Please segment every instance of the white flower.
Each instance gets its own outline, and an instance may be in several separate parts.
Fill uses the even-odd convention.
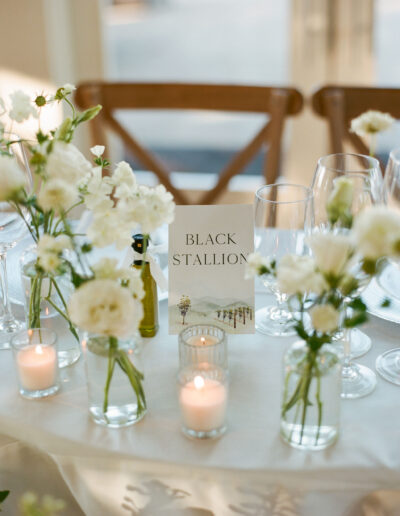
[[[271,265],[269,258],[264,257],[259,253],[255,252],[248,255],[245,272],[245,279],[249,279],[264,273],[266,272],[265,269],[270,269]]]
[[[90,209],[100,211],[100,212],[109,210],[114,204],[109,196],[113,189],[111,182],[111,178],[108,176],[102,176],[102,171],[101,167],[95,167],[86,184],[86,192],[84,195],[86,206]]]
[[[65,235],[60,235],[56,237],[47,234],[43,234],[39,240],[37,246],[38,264],[47,272],[55,272],[61,264],[61,256],[64,249],[71,249],[71,240]]]
[[[315,261],[310,256],[286,255],[280,261],[277,268],[277,273],[278,287],[280,291],[288,295],[308,293],[312,293],[319,294],[328,288],[324,277],[317,270]]]
[[[346,235],[317,232],[305,240],[311,249],[317,266],[321,272],[335,275],[336,276],[342,273],[353,251],[353,244],[351,238]]]
[[[76,290],[71,297],[68,307],[70,317],[73,323],[83,330],[102,335],[121,337],[128,337],[135,334],[143,317],[143,310],[141,302],[133,298],[129,290],[121,286],[115,281],[108,279],[95,279],[85,283]]]
[[[64,211],[71,207],[76,202],[78,197],[76,188],[68,182],[58,178],[54,178],[44,183],[39,193],[37,198],[39,206],[45,211],[53,210],[56,212]]]
[[[121,211],[125,220],[131,224],[136,223],[140,224],[143,233],[148,234],[154,231],[163,224],[168,224],[172,222],[174,218],[175,203],[173,201],[173,196],[167,191],[163,185],[159,185],[153,189],[146,186],[139,186],[136,194],[130,199],[124,200],[119,203]]]
[[[12,107],[8,114],[10,118],[18,123],[21,123],[26,120],[30,118],[31,115],[36,118],[38,115],[33,103],[28,95],[19,89],[10,95]]]
[[[0,155],[0,201],[6,201],[10,199],[20,190],[26,186],[26,179],[24,174],[18,165],[17,161],[13,157],[6,155]]]
[[[90,152],[95,156],[98,157],[102,156],[105,150],[105,146],[99,145],[97,145],[90,148]]]
[[[314,329],[322,333],[332,332],[337,329],[339,325],[339,320],[340,314],[330,303],[325,305],[316,305],[312,307],[309,311]]]
[[[383,206],[374,206],[362,211],[355,219],[352,231],[355,241],[357,249],[363,257],[369,260],[375,260],[385,256],[391,257],[400,256],[400,214],[389,209]]]
[[[106,279],[119,280],[123,285],[127,287],[133,296],[138,299],[142,299],[145,293],[143,287],[143,283],[141,277],[141,271],[134,268],[118,268],[118,262],[116,259],[108,258],[103,258],[96,263],[92,267],[96,279]]]
[[[383,113],[379,111],[370,110],[351,120],[351,132],[355,133],[360,136],[366,136],[371,134],[375,134],[385,130],[391,127],[395,120],[391,115],[387,113]]]
[[[47,159],[46,172],[50,179],[57,178],[62,179],[73,185],[77,185],[78,181],[83,178],[92,171],[92,166],[83,155],[73,144],[60,141],[54,141],[52,150]]]
[[[76,89],[75,85],[68,83],[67,83],[62,86],[63,92],[64,94],[68,94],[72,93]]]
[[[352,181],[344,176],[334,180],[334,187],[328,199],[326,207],[327,212],[330,222],[334,223],[341,219],[345,221],[349,221],[351,216],[351,211],[353,200],[353,196],[354,186]]]
[[[132,241],[132,232],[130,226],[127,225],[119,212],[118,208],[112,208],[99,212],[93,212],[93,220],[88,229],[87,233],[88,237],[92,242],[94,246],[100,247],[104,247],[115,244],[117,248],[121,250],[130,245]]]

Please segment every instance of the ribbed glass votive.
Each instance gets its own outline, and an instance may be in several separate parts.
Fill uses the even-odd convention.
[[[179,335],[179,356],[180,368],[190,367],[194,367],[201,370],[206,370],[212,367],[221,367],[228,375],[228,362],[227,339],[224,330],[213,325],[200,324],[191,326],[184,329]]]

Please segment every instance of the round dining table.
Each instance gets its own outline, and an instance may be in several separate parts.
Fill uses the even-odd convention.
[[[26,400],[19,395],[11,350],[0,351],[0,489],[10,489],[10,494],[2,508],[5,515],[17,514],[18,500],[25,491],[32,490],[39,495],[50,494],[66,501],[65,515],[107,516],[112,515],[188,515],[354,516],[376,514],[367,510],[378,500],[392,500],[399,512],[381,514],[400,514],[400,389],[379,377],[375,392],[362,399],[341,401],[340,435],[336,443],[325,451],[310,452],[293,449],[281,440],[279,433],[283,353],[297,337],[275,338],[257,333],[250,335],[228,335],[229,372],[228,428],[226,434],[216,440],[191,440],[182,434],[177,394],[178,340],[177,335],[168,335],[167,300],[160,301],[160,329],[156,337],[143,340],[143,356],[148,412],[142,421],[130,427],[111,429],[96,425],[89,417],[83,358],[61,372],[62,385],[58,395],[40,400]],[[362,329],[372,338],[372,348],[359,362],[372,368],[378,354],[399,345],[399,325],[373,317]],[[255,306],[262,307],[270,301],[268,295],[257,293]],[[59,340],[72,339],[60,323]]]

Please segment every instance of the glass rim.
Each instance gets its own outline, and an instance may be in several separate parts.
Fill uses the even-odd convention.
[[[271,204],[294,204],[303,203],[307,202],[312,199],[313,195],[312,189],[304,185],[301,185],[297,183],[275,183],[271,184],[267,184],[260,187],[256,190],[255,197],[261,201]],[[264,189],[276,187],[280,187],[280,186],[300,189],[307,194],[304,198],[296,200],[284,201],[276,201],[264,198],[260,196],[260,192]]]
[[[226,333],[224,329],[216,325],[212,324],[207,324],[197,324],[189,326],[181,331],[178,336],[178,340],[184,342],[185,346],[195,348],[199,348],[199,344],[192,344],[187,342],[183,335],[187,331],[193,328],[211,328],[218,331],[222,332],[222,336],[217,342],[205,344],[200,347],[203,349],[211,346],[215,346],[223,342],[226,338]]]
[[[390,160],[394,161],[397,164],[395,165],[400,165],[400,147],[395,147],[397,148],[392,149],[389,154],[389,158],[388,165]]]
[[[210,368],[206,370],[198,368],[196,365],[188,365],[184,367],[179,369],[176,379],[179,386],[183,386],[193,379],[197,376],[201,376],[202,378],[215,379],[210,377],[217,375],[220,383],[226,387],[228,386],[228,375],[226,370],[222,367],[218,365],[214,364],[210,364]]]
[[[369,171],[376,170],[376,169],[380,170],[380,164],[378,160],[374,157],[366,155],[355,153],[332,153],[327,155],[322,156],[318,159],[317,166],[320,166],[338,173],[343,173],[364,174]],[[326,165],[323,162],[335,156],[338,157],[347,157],[360,158],[374,164],[374,166],[367,167],[363,169],[354,167],[354,170],[346,170],[346,171],[336,167]]]
[[[29,332],[35,333],[42,332],[51,338],[52,339],[48,342],[37,343],[36,345],[51,346],[55,346],[58,340],[57,333],[53,330],[49,328],[29,328],[20,331],[16,333],[11,337],[10,344],[12,348],[16,348],[29,346],[35,344],[29,344]],[[19,339],[23,340],[22,339],[23,334],[28,338],[28,342],[15,342]]]

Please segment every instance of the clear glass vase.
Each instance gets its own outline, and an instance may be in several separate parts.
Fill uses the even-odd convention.
[[[59,367],[66,367],[76,362],[80,356],[79,335],[68,318],[67,305],[72,289],[71,281],[68,274],[60,275],[52,275],[39,271],[36,266],[37,260],[37,245],[31,245],[20,256],[20,268],[22,285],[24,296],[26,328],[37,328],[44,327],[55,330],[57,334],[64,337],[59,339],[58,353]]]
[[[339,428],[341,381],[341,367],[339,355],[334,347],[330,345],[324,345],[317,351],[312,351],[304,341],[299,341],[290,346],[284,357],[284,367],[283,390],[281,413],[281,435],[286,442],[293,447],[306,450],[321,450],[333,444],[337,439]]]
[[[126,340],[118,339],[112,337],[85,333],[82,342],[82,348],[85,359],[85,367],[88,391],[89,411],[94,421],[98,424],[113,428],[128,426],[137,422],[143,418],[147,410],[143,384],[144,380],[141,357],[142,344],[139,335]]]

